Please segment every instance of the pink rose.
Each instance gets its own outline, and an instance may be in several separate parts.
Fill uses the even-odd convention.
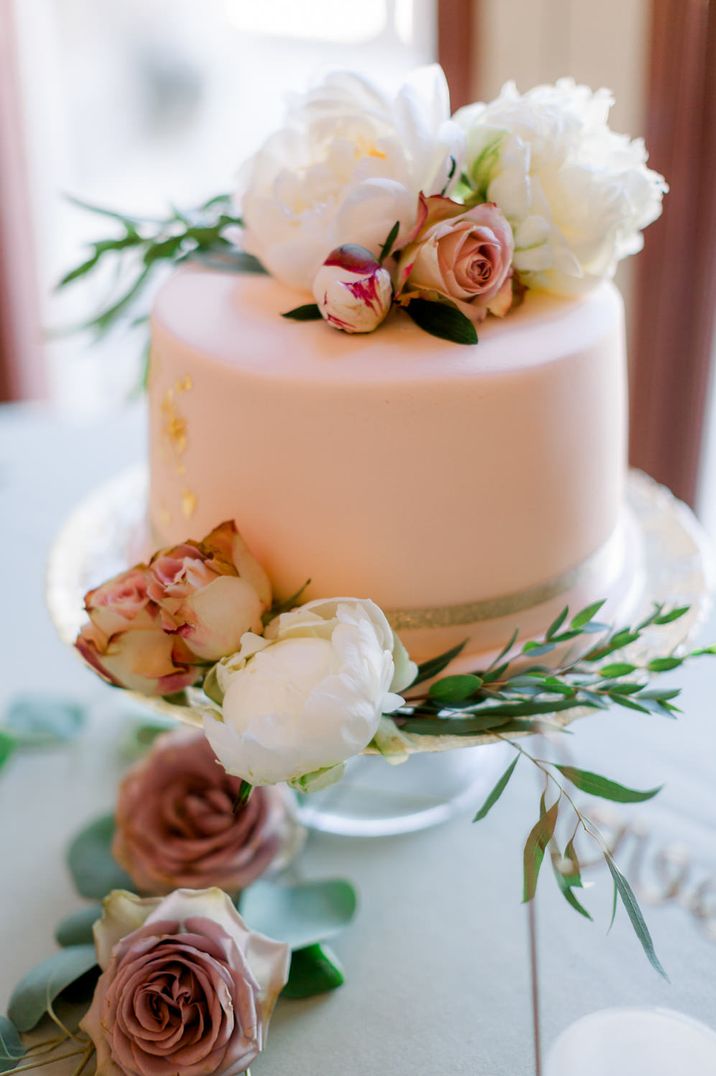
[[[370,251],[359,245],[347,244],[337,248],[330,253],[317,273],[313,285],[313,293],[322,317],[333,327],[349,333],[363,333],[373,331],[387,317],[392,301],[392,281],[389,271],[381,265]]]
[[[195,659],[179,636],[166,634],[163,628],[159,609],[151,600],[148,592],[150,581],[148,570],[143,564],[122,573],[86,594],[84,605],[90,621],[81,629],[75,644],[82,657],[104,678],[113,684],[149,695],[161,695],[176,692],[196,682],[200,675]]]
[[[233,522],[224,522],[200,542],[188,541],[178,546],[158,552],[150,561],[148,595],[161,610],[164,629],[180,636],[192,653],[205,662],[214,662],[239,649],[241,637],[247,631],[262,633],[262,614],[271,607],[271,587],[267,575],[249,551]]]
[[[406,246],[401,250],[397,267],[398,293],[397,301],[404,305],[413,297],[447,299],[474,322],[482,321],[488,312],[500,316],[506,314],[512,304],[512,260],[514,243],[511,226],[495,203],[483,203],[468,209],[446,197],[434,195],[427,198],[420,193],[418,222]]]
[[[219,764],[203,733],[178,731],[160,737],[147,757],[136,764],[126,775],[119,789],[113,854],[142,892],[161,895],[179,887],[198,888],[214,884],[231,893],[241,890],[266,871],[283,847],[290,827],[286,800],[279,788],[257,787],[239,815],[233,813],[240,780],[227,774]]]
[[[290,947],[249,931],[227,895],[217,888],[200,891],[178,890],[163,899],[140,899],[129,893],[115,890],[104,902],[103,917],[95,926],[96,953],[102,970],[91,1005],[80,1025],[95,1043],[97,1076],[236,1076],[244,1072],[265,1046],[268,1024],[279,993],[288,979]]]

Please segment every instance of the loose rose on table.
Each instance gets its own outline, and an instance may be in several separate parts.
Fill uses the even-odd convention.
[[[493,203],[484,203],[468,208],[448,198],[437,195],[428,198],[420,194],[418,222],[407,243],[400,252],[396,274],[398,303],[405,304],[415,297],[449,301],[474,322],[482,321],[490,313],[501,317],[507,313],[512,303],[512,270],[513,238],[510,226],[500,209]]]
[[[95,1044],[97,1076],[200,1076],[239,1076],[265,1047],[268,1026],[278,995],[289,977],[290,947],[249,930],[227,895],[215,888],[201,891],[179,890],[162,899],[141,899],[130,893],[115,890],[105,901],[102,918],[95,926],[95,940],[101,973],[90,1008],[79,1025]]]
[[[277,788],[258,788],[238,815],[234,810],[241,781],[225,772],[202,732],[179,730],[159,737],[148,755],[133,766],[120,784],[115,817],[116,828],[112,848],[113,856],[130,876],[139,891],[146,894],[165,894],[177,888],[199,888],[215,885],[234,895],[265,873],[284,849],[291,830],[286,796]]]

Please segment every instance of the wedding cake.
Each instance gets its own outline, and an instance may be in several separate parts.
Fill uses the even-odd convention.
[[[626,505],[626,364],[622,299],[610,279],[620,258],[640,249],[642,228],[659,214],[664,180],[646,167],[644,145],[608,130],[609,95],[565,81],[521,95],[509,85],[493,103],[472,105],[451,117],[442,73],[431,68],[390,99],[355,75],[337,74],[291,105],[285,127],[272,135],[245,168],[241,179],[242,247],[253,256],[245,273],[192,264],[179,269],[160,290],[153,309],[150,388],[150,519],[154,547],[201,537],[223,519],[233,519],[281,596],[294,593],[310,578],[305,598],[348,594],[376,600],[417,660],[467,638],[472,653],[499,646],[516,622],[523,633],[538,631],[562,607],[610,595],[623,602],[639,568]]]

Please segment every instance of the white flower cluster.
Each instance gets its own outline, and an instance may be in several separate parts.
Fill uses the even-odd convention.
[[[446,82],[440,67],[421,69],[391,98],[354,73],[333,73],[321,85],[290,103],[285,126],[270,137],[243,169],[239,200],[245,224],[245,245],[278,280],[308,292],[328,252],[344,244],[359,244],[376,255],[396,220],[401,230],[393,249],[399,250],[418,220],[418,195],[447,194],[469,205],[494,201],[512,226],[515,241],[514,266],[525,285],[569,295],[613,275],[618,261],[642,248],[641,230],[658,217],[666,184],[662,176],[647,168],[644,142],[610,131],[607,120],[612,98],[606,89],[595,92],[568,79],[521,94],[509,83],[493,103],[469,105],[451,117]]]

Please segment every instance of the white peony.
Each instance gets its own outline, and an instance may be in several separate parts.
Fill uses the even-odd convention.
[[[640,231],[660,215],[662,198],[668,187],[662,176],[646,167],[647,156],[643,141],[610,131],[607,116],[614,100],[608,90],[593,91],[565,78],[552,85],[538,86],[521,96],[512,82],[504,86],[499,97],[488,104],[477,103],[457,111],[455,118],[467,135],[465,174],[477,201],[495,201],[513,226],[515,244],[514,265],[526,285],[562,294],[575,294],[613,275],[619,260],[640,250],[644,242]]]
[[[330,768],[359,753],[369,744],[379,726],[382,714],[392,712],[404,702],[398,693],[412,682],[417,671],[379,607],[369,600],[343,598],[313,601],[273,619],[263,638],[246,632],[239,652],[216,665],[216,678],[222,701],[222,720],[207,714],[204,728],[215,754],[228,772],[256,786],[294,780]]]
[[[450,120],[448,88],[442,70],[436,65],[416,71],[393,98],[385,94],[366,79],[349,72],[334,72],[313,90],[290,101],[285,126],[271,135],[244,167],[241,173],[239,203],[245,226],[244,248],[259,258],[271,274],[290,286],[310,292],[315,274],[332,248],[348,243],[360,244],[376,254],[397,220],[405,237],[416,220],[418,193],[439,193],[459,176],[465,139],[459,126]]]

